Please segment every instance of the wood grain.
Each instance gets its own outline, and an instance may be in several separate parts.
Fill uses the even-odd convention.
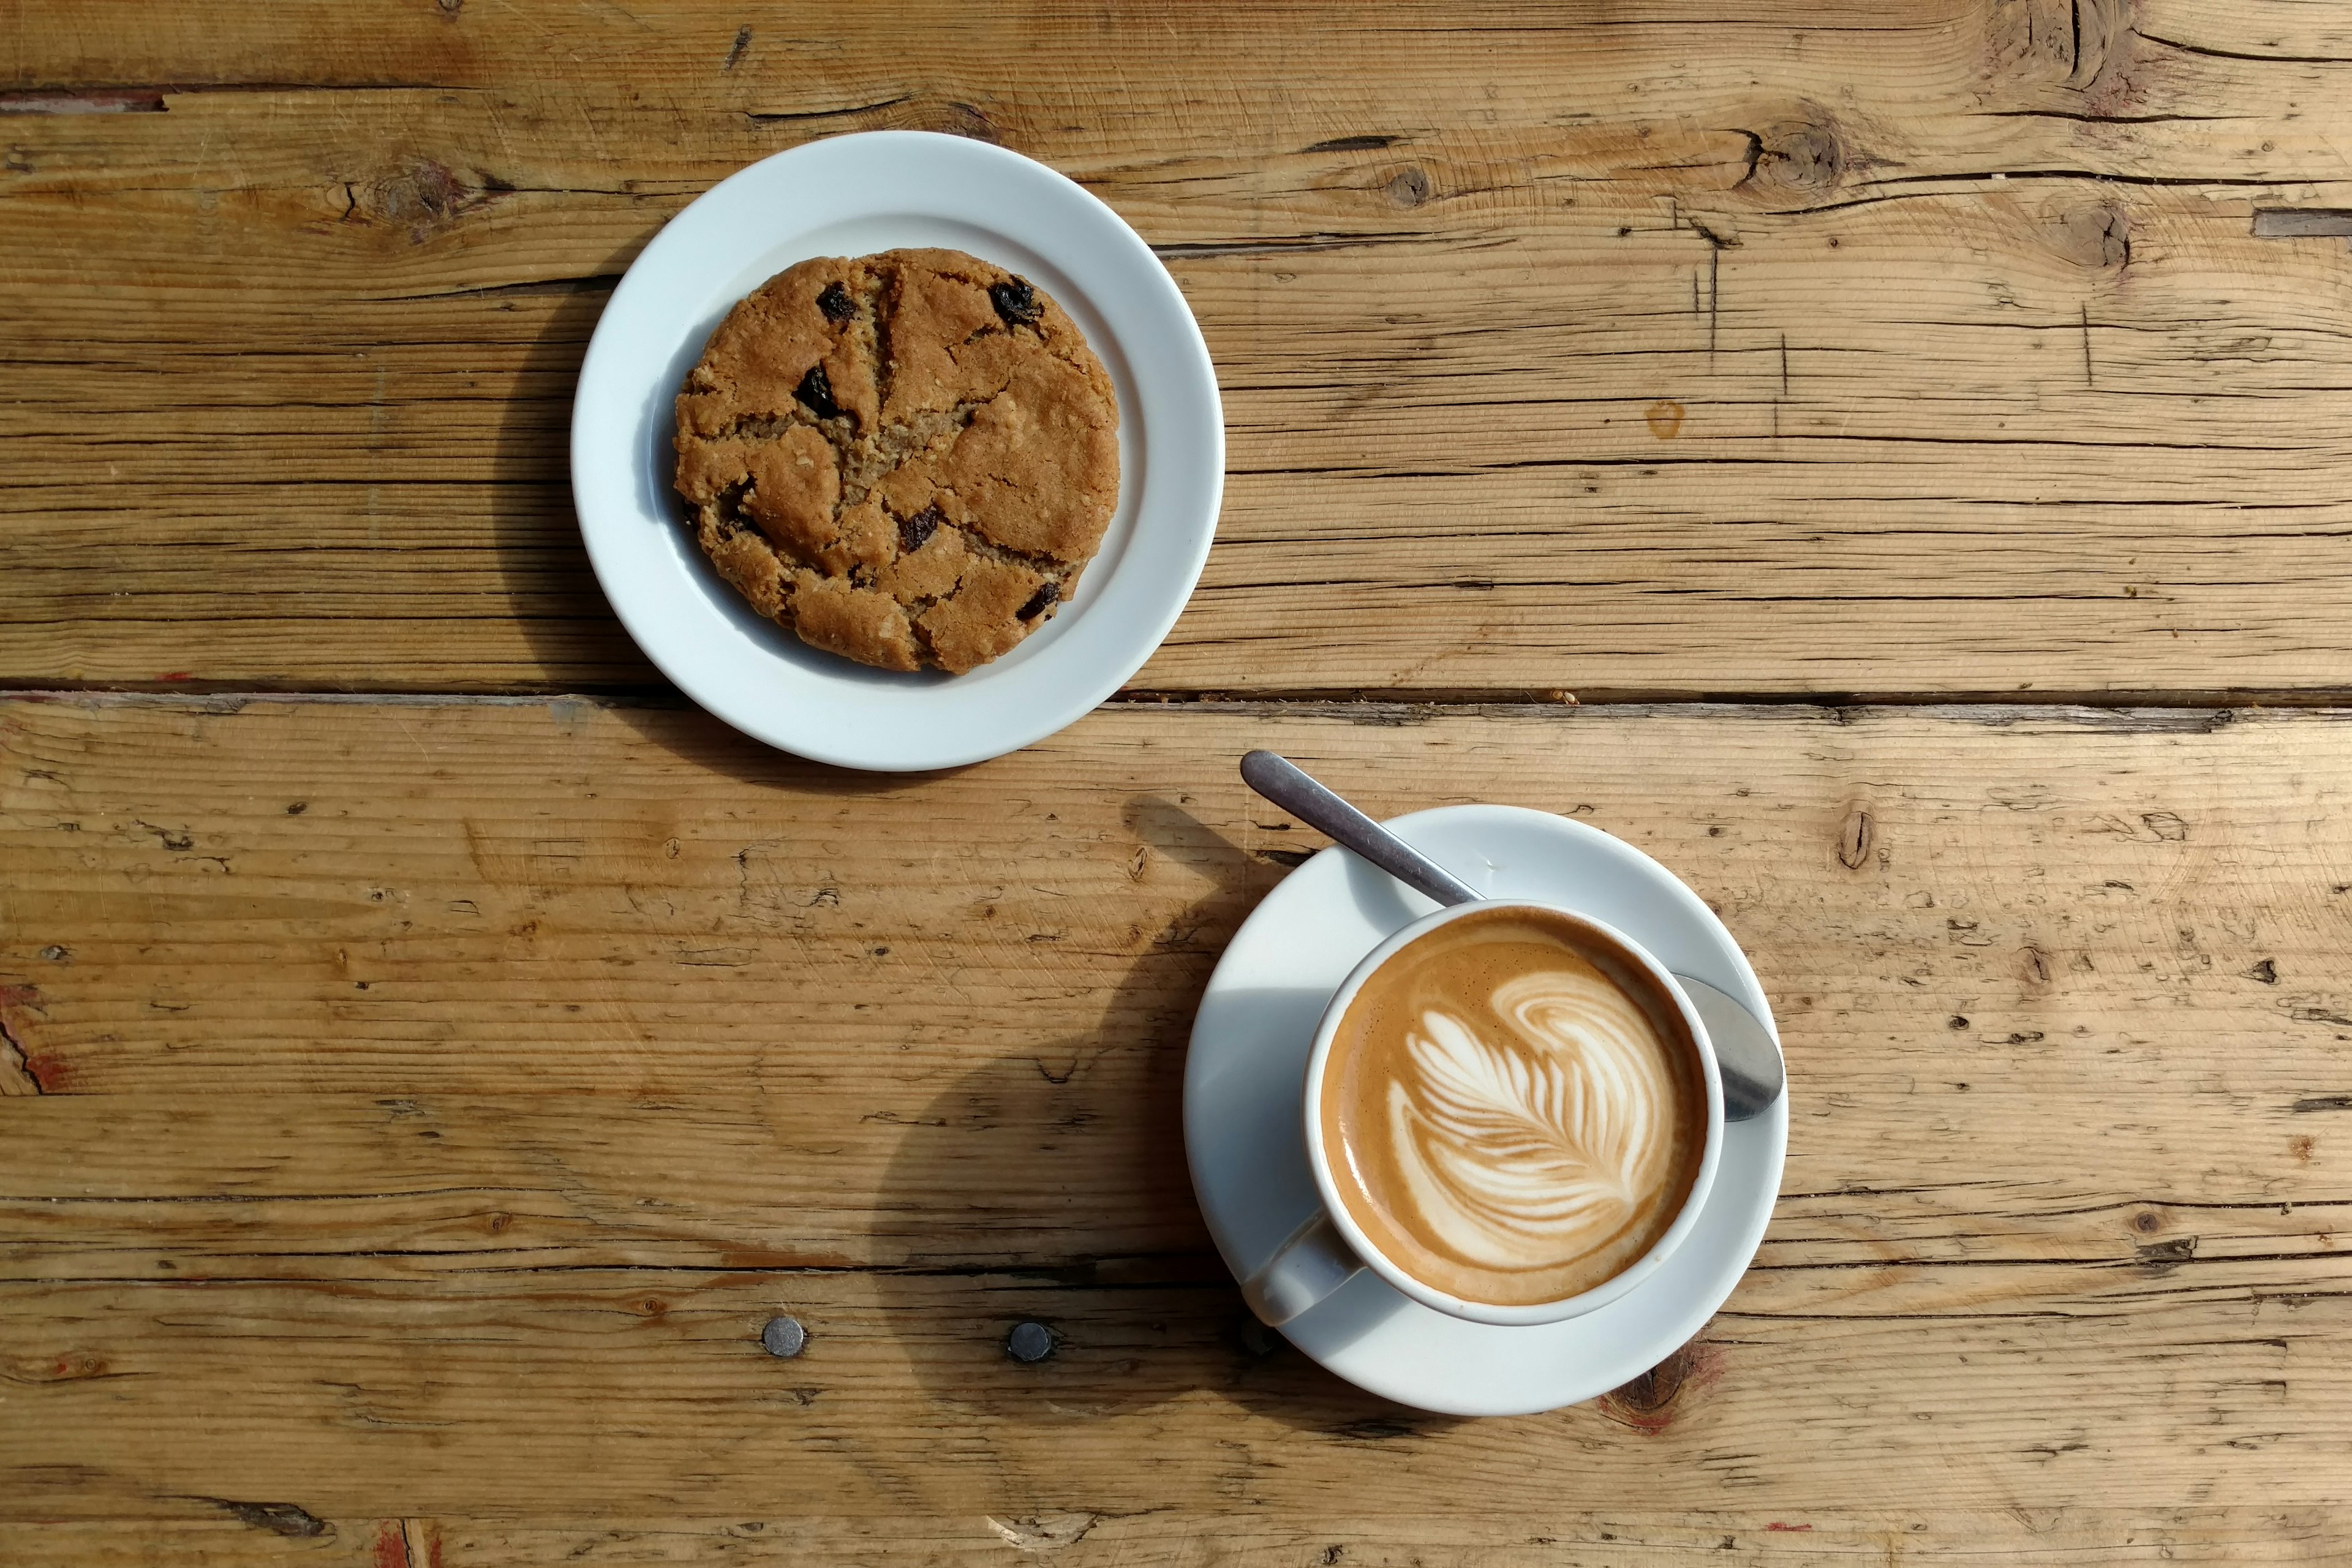
[[[1714,1568],[1801,1568],[1853,1563],[1975,1563],[1991,1555],[2005,1563],[2113,1568],[2153,1563],[2208,1560],[2262,1565],[2335,1562],[2348,1547],[2340,1521],[2321,1510],[2240,1510],[2181,1508],[2138,1513],[2120,1510],[2013,1508],[1975,1514],[1914,1509],[1897,1524],[1821,1515],[1798,1522],[1731,1509],[1709,1510],[1664,1524],[1636,1514],[1551,1512],[1534,1531],[1350,1516],[1269,1521],[1261,1515],[1113,1514],[1068,1510],[972,1518],[897,1518],[883,1521],[772,1515],[753,1520],[670,1518],[541,1525],[441,1518],[322,1519],[316,1537],[241,1529],[231,1517],[18,1528],[0,1521],[0,1552],[22,1545],[76,1563],[140,1568],[160,1560],[202,1568],[282,1563],[425,1568],[434,1562],[490,1568],[555,1562],[635,1565],[709,1562],[835,1563],[906,1558],[962,1568],[1041,1556],[1076,1568],[1139,1562],[1284,1568],[1329,1562],[1402,1568],[1441,1561],[1477,1568],[1653,1568],[1703,1560]]]
[[[735,6],[707,0],[86,7],[0,3],[0,1561],[465,1568],[537,1562],[1359,1564],[2322,1563],[2352,1559],[2352,700],[2341,605],[2352,582],[2352,17],[2291,0],[1572,0],[1566,5]],[[865,779],[764,751],[677,701],[607,613],[576,539],[563,451],[579,357],[618,276],[663,221],[739,166],[819,135],[934,130],[1013,146],[1078,178],[1137,226],[1184,287],[1220,368],[1230,459],[1219,544],[1184,619],[1121,701],[1027,752],[948,775]],[[1701,891],[1748,950],[1781,1016],[1799,1118],[1773,1227],[1738,1293],[1695,1342],[1602,1401],[1529,1420],[1453,1422],[1389,1406],[1328,1376],[1248,1319],[1191,1198],[1178,1106],[1192,1010],[1237,921],[1320,840],[1242,791],[1234,759],[1277,745],[1381,813],[1476,799],[1561,811],[1644,847]],[[759,1342],[780,1311],[809,1333],[791,1361]],[[1019,1323],[1051,1331],[1045,1361],[1006,1354]]]
[[[836,9],[778,20],[707,3],[539,12],[416,5],[355,28],[331,5],[204,16],[151,5],[103,31],[28,0],[7,8],[0,272],[10,464],[0,492],[0,680],[471,690],[655,685],[583,570],[562,460],[571,382],[610,282],[668,215],[742,163],[814,136],[883,126],[947,130],[1013,145],[1087,182],[1161,250],[1204,324],[1226,394],[1230,469],[1221,541],[1191,609],[1137,689],[1209,693],[2341,693],[2352,415],[2352,250],[2330,237],[2255,238],[2255,211],[2352,208],[2352,58],[2338,23],[2307,6],[2075,0],[1853,0],[1793,19],[1781,5],[1384,8],[1376,17],[1234,7]]]
[[[1126,707],[997,763],[931,779],[860,780],[767,753],[689,710],[596,702],[89,698],[0,706],[0,1013],[28,1091],[0,1100],[1,1517],[85,1520],[84,1559],[115,1540],[218,1540],[222,1500],[289,1504],[334,1531],[262,1546],[349,1552],[385,1520],[431,1521],[453,1565],[583,1549],[619,1561],[981,1554],[1016,1544],[1108,1560],[1297,1560],[1674,1562],[1730,1536],[1738,1562],[1916,1559],[2324,1561],[2339,1549],[2352,1322],[2343,945],[2352,917],[2352,715],[2016,710]],[[1314,838],[1240,790],[1232,759],[1276,744],[1381,811],[1478,797],[1566,812],[1639,843],[1692,880],[1747,944],[1781,1013],[1800,1119],[1780,1209],[1756,1268],[1689,1352],[1610,1402],[1526,1421],[1446,1423],[1356,1394],[1250,1327],[1191,1205],[1174,1109],[1190,1007],[1234,923]],[[808,1325],[810,1351],[779,1363],[757,1341],[777,1310]],[[1002,1351],[1016,1322],[1054,1328],[1055,1356],[1024,1367]]]

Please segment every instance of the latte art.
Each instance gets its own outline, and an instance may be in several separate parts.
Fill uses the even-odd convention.
[[[1326,1071],[1322,1119],[1345,1201],[1373,1243],[1407,1272],[1456,1296],[1508,1306],[1563,1299],[1612,1276],[1644,1254],[1679,1213],[1704,1148],[1706,1110],[1702,1073],[1669,999],[1645,974],[1570,944],[1580,930],[1527,910],[1504,910],[1450,921],[1397,953],[1350,1004]]]
[[[1474,1033],[1470,1022],[1439,1007],[1429,1010],[1407,1038],[1411,1069],[1389,1086],[1390,1132],[1400,1171],[1434,1240],[1469,1262],[1495,1270],[1537,1269],[1571,1264],[1624,1228],[1671,1150],[1658,1125],[1675,1091],[1649,1022],[1629,998],[1596,972],[1550,972],[1524,976],[1496,988],[1490,1009],[1509,1025],[1517,1039],[1489,1044]]]

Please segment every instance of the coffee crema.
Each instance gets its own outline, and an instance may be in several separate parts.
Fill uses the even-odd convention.
[[[1498,1306],[1528,1306],[1563,1300],[1603,1283],[1644,1256],[1679,1215],[1703,1161],[1709,1117],[1703,1068],[1673,997],[1647,973],[1599,945],[1577,923],[1523,907],[1468,914],[1443,924],[1391,954],[1349,1003],[1330,1045],[1318,1111],[1333,1177],[1350,1215],[1381,1254],[1412,1277],[1458,1299]]]

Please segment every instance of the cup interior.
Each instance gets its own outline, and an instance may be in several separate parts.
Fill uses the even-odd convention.
[[[1696,1226],[1719,1164],[1725,1119],[1721,1076],[1706,1026],[1684,988],[1655,957],[1616,928],[1565,907],[1524,899],[1471,902],[1441,909],[1399,930],[1368,953],[1336,991],[1321,1016],[1307,1067],[1303,1107],[1310,1166],[1326,1211],[1356,1254],[1399,1291],[1429,1307],[1468,1321],[1506,1325],[1550,1322],[1592,1311],[1623,1297],[1657,1271]],[[1455,1296],[1417,1277],[1389,1258],[1365,1233],[1344,1201],[1332,1169],[1321,1113],[1327,1069],[1342,1020],[1358,995],[1408,947],[1443,926],[1469,915],[1514,909],[1570,924],[1589,956],[1603,957],[1647,977],[1672,1009],[1660,1022],[1673,1026],[1677,1043],[1695,1053],[1703,1080],[1706,1115],[1705,1142],[1697,1173],[1674,1220],[1646,1251],[1621,1270],[1588,1289],[1556,1300],[1523,1305],[1496,1304]]]

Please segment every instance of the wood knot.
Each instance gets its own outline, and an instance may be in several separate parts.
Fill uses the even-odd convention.
[[[1834,128],[1826,120],[1781,122],[1749,133],[1748,166],[1738,185],[1751,184],[1810,197],[1827,194],[1840,184],[1848,159]]]
[[[2196,1256],[2200,1237],[2189,1236],[2140,1245],[2136,1247],[2135,1260],[2148,1276],[2158,1277],[2171,1273]]]
[[[2130,226],[2127,210],[2116,201],[2104,201],[2065,206],[2048,215],[2048,226],[2056,253],[2076,265],[2092,270],[2124,267],[2131,258]]]
[[[1682,1346],[1652,1369],[1603,1395],[1597,1402],[1601,1414],[1612,1421],[1646,1435],[1660,1433],[1675,1420],[1685,1395],[1719,1376],[1718,1352],[1696,1341]]]
[[[2117,79],[2128,55],[2133,30],[2130,16],[2137,0],[2067,0],[2071,41],[2066,86],[2086,93],[2104,87],[2111,89],[2102,97],[2118,96],[2115,90],[2125,86]]]
[[[2133,95],[2124,71],[2129,61],[2133,34],[2130,14],[2137,0],[2013,0],[1990,8],[1988,63],[1995,76],[2060,88],[2084,95],[2083,106],[2098,113],[2112,114]]]
[[[947,100],[919,115],[920,128],[997,144],[1003,144],[1003,135],[991,117],[978,106],[959,100]]]
[[[1400,207],[1408,209],[1419,206],[1428,200],[1433,193],[1433,184],[1428,175],[1421,168],[1406,168],[1389,181],[1385,188],[1390,199]]]
[[[102,1359],[86,1352],[69,1352],[46,1360],[29,1360],[15,1363],[0,1363],[0,1376],[26,1383],[51,1383],[78,1381],[105,1376],[109,1370],[108,1363]]]
[[[1840,863],[1849,870],[1860,870],[1869,862],[1874,844],[1874,820],[1869,810],[1860,805],[1851,809],[1842,823],[1837,854]]]
[[[515,190],[509,182],[483,173],[461,174],[435,160],[410,160],[394,172],[368,184],[364,200],[346,186],[347,207],[341,221],[371,221],[406,230],[411,242],[419,244],[457,223],[463,216]]]

